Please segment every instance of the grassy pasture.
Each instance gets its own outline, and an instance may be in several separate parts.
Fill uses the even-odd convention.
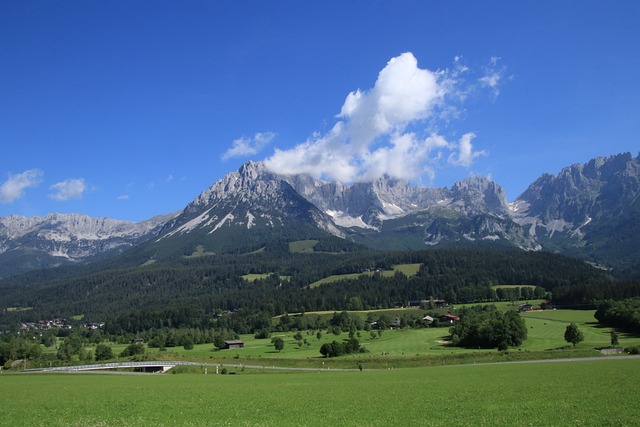
[[[596,310],[547,310],[545,311],[533,311],[524,313],[521,315],[527,319],[542,319],[552,321],[569,323],[573,322],[578,324],[589,325],[594,325],[597,321],[594,316]]]
[[[534,285],[495,285],[490,287],[493,289],[504,288],[530,288],[534,289],[537,287]]]
[[[640,382],[640,359],[622,360],[580,361],[579,362],[453,366],[341,373],[325,372],[250,375],[242,372],[238,375],[189,374],[179,375],[124,375],[68,374],[0,375],[0,398],[5,403],[0,414],[0,425],[24,426],[200,426],[242,425],[251,426],[314,426],[337,425],[362,426],[438,426],[465,425],[482,426],[577,425],[581,426],[636,425],[640,417],[639,394],[633,384]]]
[[[421,265],[419,262],[414,264],[401,264],[394,266],[392,270],[386,270],[379,272],[385,277],[392,277],[396,272],[400,272],[409,277],[413,276],[417,274]],[[329,276],[310,284],[309,287],[312,288],[325,284],[347,279],[355,279],[362,275],[372,275],[376,272],[370,271],[367,272],[336,275]]]
[[[521,300],[519,301],[514,301],[513,303],[509,301],[487,302],[481,303],[455,304],[455,308],[468,307],[479,305],[495,305],[498,309],[503,311],[514,310],[518,310],[520,305],[525,303],[529,303],[535,307],[540,305],[542,303],[546,300],[529,300],[525,301]],[[592,315],[595,311],[591,311]],[[571,311],[570,309],[565,311]]]
[[[260,279],[265,279],[273,274],[274,273],[252,273],[241,276],[242,278],[243,279],[250,283],[252,283]],[[281,279],[286,280],[290,279],[291,276],[280,276]]]
[[[264,279],[271,275],[271,273],[257,273],[259,274],[253,273],[252,273],[241,276],[241,278],[251,283],[257,281],[255,280]]]
[[[321,345],[335,340],[340,341],[348,338],[348,333],[337,336],[322,330],[320,340],[316,336],[316,331],[301,331],[309,345],[299,346],[293,337],[295,332],[274,332],[272,336],[281,336],[285,342],[284,350],[277,352],[269,339],[256,339],[253,334],[240,335],[246,346],[242,349],[216,351],[212,343],[196,345],[191,351],[180,347],[167,348],[165,352],[155,348],[146,348],[148,358],[168,360],[191,360],[206,363],[219,363],[243,365],[266,365],[312,367],[322,367],[324,363],[336,367],[355,368],[359,363],[373,368],[421,366],[449,363],[469,363],[489,361],[557,358],[595,356],[599,355],[595,349],[610,346],[609,328],[600,327],[593,317],[594,310],[551,310],[551,311],[523,313],[529,337],[519,349],[511,349],[506,356],[492,349],[467,349],[448,346],[448,328],[400,329],[386,330],[372,338],[369,331],[360,331],[360,343],[368,352],[331,359],[323,359],[319,352]],[[569,322],[576,322],[586,339],[574,348],[564,340],[564,332]],[[640,346],[640,336],[619,332],[620,347]],[[423,313],[418,309],[380,310],[394,319],[394,314],[412,311]],[[116,357],[127,346],[114,344],[112,348]],[[44,352],[55,353],[55,349],[47,348]],[[326,312],[325,316],[331,316],[334,312]],[[364,317],[367,312],[361,312]]]
[[[245,349],[215,351],[212,344],[197,345],[191,350],[185,350],[181,347],[170,348],[162,352],[155,348],[146,350],[150,356],[166,359],[183,358],[205,361],[213,359],[225,363],[254,364],[276,363],[282,365],[320,367],[323,360],[319,352],[321,345],[334,340],[339,341],[349,338],[345,332],[338,336],[322,331],[321,339],[317,339],[315,331],[302,331],[303,336],[310,345],[299,346],[293,337],[295,332],[280,333],[275,331],[272,335],[284,338],[285,346],[281,352],[276,351],[269,339],[256,339],[252,333],[240,337],[245,343]],[[385,361],[373,360],[383,355],[402,365],[401,360],[418,357],[458,357],[478,353],[478,349],[469,349],[450,347],[447,340],[449,334],[447,326],[442,328],[400,329],[386,330],[372,338],[369,331],[360,331],[359,339],[362,346],[368,350],[366,353],[347,356],[332,360],[331,364],[351,367],[359,360],[365,363],[373,363],[384,366]],[[609,328],[603,328],[593,322],[593,311],[567,310],[554,310],[541,312],[531,312],[522,314],[527,326],[528,338],[519,349],[512,349],[510,353],[519,352],[544,352],[566,349],[570,345],[564,339],[564,332],[569,322],[576,322],[586,339],[575,347],[584,354],[596,355],[595,348],[610,346]],[[640,345],[640,339],[636,336],[620,333],[620,346]],[[393,313],[401,313],[409,310],[421,312],[417,309],[396,309],[391,311],[383,310],[393,318]],[[561,352],[553,356],[539,355],[534,357],[576,357],[576,354],[563,356]],[[114,354],[119,354],[126,345],[113,345]],[[480,351],[498,354],[496,350],[485,350]],[[324,314],[331,317],[333,312]]]
[[[191,255],[188,255],[184,257],[184,258],[188,259],[201,257],[206,256],[215,255],[215,252],[209,252],[204,250],[204,246],[202,245],[198,245]]]
[[[313,253],[315,247],[319,241],[317,240],[303,240],[301,241],[295,241],[289,243],[289,253]]]
[[[6,310],[8,312],[16,312],[27,311],[32,310],[32,307],[7,307]]]

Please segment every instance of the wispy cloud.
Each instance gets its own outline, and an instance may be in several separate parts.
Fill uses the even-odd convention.
[[[236,157],[244,157],[253,155],[258,153],[274,139],[278,135],[273,132],[260,132],[251,137],[242,137],[233,141],[232,146],[223,154],[222,159],[225,160]]]
[[[500,65],[501,58],[494,56],[483,69],[484,75],[478,79],[482,87],[489,88],[492,92],[494,100],[497,98],[500,93],[501,86],[504,80],[505,69],[506,68]]]
[[[87,185],[83,177],[78,179],[69,179],[53,184],[50,188],[53,192],[48,196],[51,198],[58,201],[66,201],[74,199],[80,199],[88,189]]]
[[[445,157],[445,152],[454,153],[449,163],[468,167],[479,154],[474,152],[471,144],[472,134],[466,134],[458,143],[451,143],[437,132],[438,122],[444,123],[457,116],[458,106],[467,98],[467,93],[473,90],[472,85],[466,83],[465,75],[470,69],[463,65],[460,57],[456,57],[452,70],[434,71],[419,68],[413,53],[405,53],[390,60],[380,72],[373,88],[366,90],[359,89],[348,94],[333,128],[324,135],[318,135],[287,150],[276,149],[274,154],[265,160],[267,168],[277,173],[286,174],[306,173],[319,177],[347,182],[374,179],[385,174],[410,180],[417,179],[424,175],[434,178],[434,162]]]
[[[32,169],[13,175],[10,174],[8,178],[0,187],[0,202],[7,204],[15,201],[23,196],[26,189],[36,187],[41,184],[44,173],[38,169]]]
[[[467,133],[461,137],[458,143],[453,145],[455,151],[451,153],[448,159],[449,163],[455,165],[467,167],[471,166],[476,158],[482,156],[486,156],[487,154],[486,150],[474,151],[471,141],[476,135],[472,133]]]

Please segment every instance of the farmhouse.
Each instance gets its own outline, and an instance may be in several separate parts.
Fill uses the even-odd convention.
[[[445,314],[441,316],[440,317],[440,321],[443,323],[448,323],[452,324],[456,323],[460,321],[460,317],[458,316],[453,315],[449,314]]]
[[[224,342],[224,349],[239,349],[244,347],[244,342],[241,340],[228,340]]]

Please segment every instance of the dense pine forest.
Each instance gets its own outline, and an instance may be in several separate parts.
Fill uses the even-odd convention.
[[[286,245],[272,245],[269,249],[249,254],[231,254],[183,258],[178,261],[150,263],[144,265],[119,267],[114,259],[102,265],[47,270],[1,281],[3,324],[83,315],[85,321],[101,322],[130,317],[148,325],[158,325],[170,318],[166,311],[188,309],[180,316],[189,320],[173,322],[173,326],[201,326],[203,319],[220,312],[238,310],[270,316],[303,311],[388,308],[414,300],[443,299],[452,304],[498,300],[493,285],[532,285],[530,298],[550,298],[565,305],[592,304],[598,299],[619,299],[640,294],[638,284],[614,281],[606,272],[574,259],[548,253],[472,248],[458,248],[418,251],[379,252],[374,251],[291,253]],[[419,271],[410,277],[398,272],[392,275],[381,274],[398,264],[420,264]],[[369,272],[317,286],[309,286],[329,276]],[[259,275],[257,279],[247,280],[244,276],[250,274]]]

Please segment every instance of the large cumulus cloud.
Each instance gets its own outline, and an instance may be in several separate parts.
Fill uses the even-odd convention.
[[[276,149],[273,155],[265,160],[267,168],[276,173],[285,174],[306,173],[321,178],[350,182],[374,179],[385,174],[410,180],[418,179],[425,175],[432,178],[434,173],[433,165],[435,160],[445,158],[452,164],[468,167],[481,152],[475,152],[471,143],[474,134],[468,132],[457,141],[448,141],[434,129],[433,122],[455,109],[449,101],[462,93],[457,86],[459,74],[466,70],[459,67],[451,72],[421,69],[413,53],[403,53],[389,61],[379,74],[373,88],[366,90],[355,90],[347,95],[335,124],[329,132],[315,137],[286,150]]]

